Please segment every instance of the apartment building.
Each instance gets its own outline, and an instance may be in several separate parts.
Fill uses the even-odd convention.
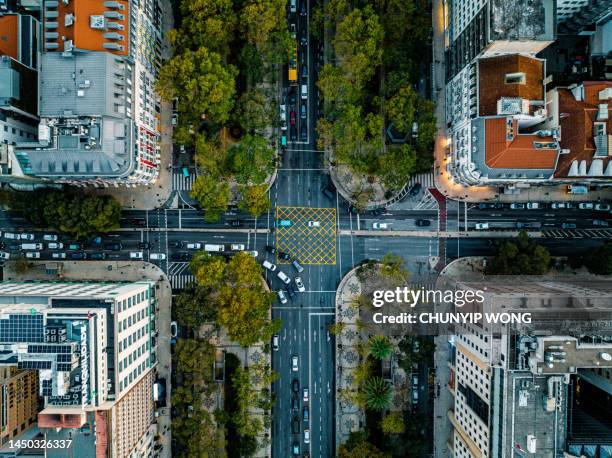
[[[3,350],[0,360],[0,366],[38,371],[38,391],[44,406],[37,416],[38,428],[56,438],[83,432],[90,438],[89,445],[97,456],[125,457],[135,450],[145,450],[153,445],[153,368],[156,363],[155,334],[155,283],[146,281],[131,283],[0,283],[0,344]]]
[[[0,367],[0,444],[4,445],[11,439],[15,438],[28,429],[36,422],[38,411],[38,372],[34,370],[19,370],[14,367]]]
[[[452,457],[536,457],[548,458],[581,456],[586,449],[596,452],[585,456],[603,456],[612,449],[612,421],[605,412],[612,399],[612,387],[610,383],[595,386],[586,379],[612,370],[612,287],[605,281],[561,277],[557,278],[515,278],[504,281],[463,280],[454,285],[462,290],[485,290],[485,303],[488,311],[529,312],[533,314],[532,323],[497,326],[487,324],[459,325],[454,331],[452,359],[449,363],[450,376],[449,389],[453,397],[453,405],[447,416],[452,428],[448,444]]]
[[[102,187],[112,185],[140,185],[153,182],[158,177],[160,152],[160,113],[159,100],[154,91],[154,85],[161,62],[161,31],[160,10],[156,0],[60,0],[45,0],[42,8],[43,52],[41,63],[40,96],[40,123],[38,127],[38,142],[26,141],[17,144],[11,157],[14,164],[12,176],[26,177],[42,182],[53,182]]]
[[[612,172],[610,137],[611,120],[608,114],[612,103],[612,82],[587,82],[568,88],[556,88],[546,91],[546,62],[535,57],[519,54],[507,54],[491,57],[479,57],[448,84],[446,92],[446,116],[449,127],[449,148],[446,169],[454,181],[467,185],[490,185],[505,186],[505,192],[516,192],[531,185],[573,183],[609,185]]]

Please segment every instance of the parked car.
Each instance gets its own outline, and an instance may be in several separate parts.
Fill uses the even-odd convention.
[[[10,258],[10,253],[6,252],[0,251],[0,258],[1,260],[5,260]]]
[[[32,251],[34,252],[28,252],[25,254],[26,258],[28,258],[39,259],[41,256],[40,252],[35,251],[37,252]]]
[[[582,202],[578,204],[578,208],[580,209],[587,210],[591,210],[594,208],[594,204],[590,202]]]
[[[183,246],[183,242],[179,241],[173,241],[169,243],[169,246],[175,248],[182,248]]]
[[[68,245],[68,250],[76,251],[81,249],[82,247],[82,245],[78,243],[72,243]]]
[[[123,247],[121,243],[106,243],[105,245],[104,243],[104,248],[108,250],[116,251],[120,251]]]
[[[285,283],[285,284],[289,284],[291,281],[291,280],[284,272],[280,271],[278,271],[277,275],[279,279]]]
[[[54,242],[58,240],[58,236],[54,234],[44,234],[43,236],[43,240],[45,241],[49,241]]]
[[[301,129],[300,132],[301,139],[302,141],[306,141],[308,137],[307,132],[307,127],[305,123],[302,123]]]
[[[53,250],[62,249],[64,245],[62,244],[64,243],[56,242],[52,242],[47,244],[47,248],[50,250]]]
[[[231,250],[236,251],[241,251],[245,250],[245,245],[243,244],[231,244]]]
[[[272,348],[274,351],[278,351],[279,349],[279,343],[280,341],[278,333],[272,336]]]
[[[599,203],[595,205],[595,210],[598,211],[609,211],[611,207],[610,206],[609,204],[605,204]]]
[[[73,259],[78,260],[82,260],[87,259],[87,254],[84,252],[75,252],[70,254],[70,258]]]
[[[552,203],[551,204],[551,209],[562,209],[566,208],[566,203],[562,202],[554,202]]]
[[[149,242],[140,242],[138,246],[141,249],[150,249],[151,247],[151,243]]]
[[[264,260],[262,264],[264,268],[271,271],[272,272],[274,272],[276,269],[277,268],[275,264],[268,262],[270,261]]]
[[[309,444],[310,442],[310,433],[309,429],[305,429],[304,432],[304,442],[305,444]]]
[[[530,210],[537,209],[541,208],[540,207],[539,203],[535,202],[529,202],[526,204],[526,208]]]
[[[51,254],[52,259],[64,259],[67,257],[66,253],[62,252],[55,252]]]
[[[309,389],[307,388],[303,388],[303,402],[307,403],[308,401],[309,403]]]
[[[307,109],[305,105],[306,104],[302,104],[300,110],[300,118],[302,119],[306,119],[307,115]]]
[[[18,235],[21,240],[26,240],[33,241],[35,238],[34,234],[28,233],[22,233]]]
[[[578,226],[576,224],[572,223],[562,223],[561,226],[562,229],[574,229]]]
[[[295,277],[294,281],[299,292],[305,292],[305,287],[300,277]]]
[[[415,220],[415,225],[419,227],[426,227],[431,225],[431,221],[426,219],[419,219]]]
[[[512,203],[509,208],[513,210],[520,210],[525,209],[525,204],[523,203]]]
[[[487,209],[493,209],[495,208],[495,204],[493,203],[479,203],[478,208],[482,210]]]
[[[419,400],[418,391],[416,390],[412,390],[412,403],[413,405],[417,405]]]
[[[96,252],[90,254],[89,258],[93,260],[103,260],[106,258],[106,254],[102,252]]]
[[[192,250],[199,250],[202,248],[202,244],[198,242],[192,242],[186,244],[186,248]]]
[[[15,233],[7,232],[6,231],[3,235],[3,238],[11,240],[15,240],[19,239],[19,235]]]
[[[164,253],[151,253],[149,257],[150,260],[165,260],[166,258],[166,254]]]
[[[304,268],[296,261],[298,260],[294,260],[292,263],[292,264],[297,271],[299,273],[303,272]]]
[[[419,383],[419,378],[418,374],[412,374],[412,386],[413,390],[418,389]]]
[[[143,258],[143,253],[141,252],[130,252],[130,259],[135,259],[142,260]]]
[[[178,326],[176,321],[171,321],[170,325],[171,335],[174,339],[175,338],[178,336]]]
[[[277,292],[279,300],[282,303],[280,304],[284,304],[288,302],[288,300],[285,294],[282,290],[280,290]]]
[[[372,224],[372,228],[376,230],[384,230],[388,229],[388,223],[384,223],[376,222]]]
[[[489,229],[489,224],[487,223],[476,223],[475,225],[475,229],[478,230],[484,230]]]
[[[592,224],[594,226],[608,227],[609,225],[609,223],[608,222],[603,220],[593,219]]]

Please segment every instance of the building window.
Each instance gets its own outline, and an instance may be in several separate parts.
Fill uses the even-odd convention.
[[[525,84],[526,79],[525,74],[526,73],[512,73],[510,74],[506,74],[505,76],[505,80],[506,84]]]

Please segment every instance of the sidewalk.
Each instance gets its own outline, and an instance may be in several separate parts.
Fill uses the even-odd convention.
[[[165,274],[155,265],[144,262],[110,261],[73,261],[61,262],[37,261],[32,263],[35,267],[22,276],[10,270],[10,263],[4,268],[4,281],[13,281],[23,279],[43,281],[90,281],[105,282],[114,281],[118,282],[147,280],[157,282],[157,293],[158,307],[156,313],[156,320],[158,328],[157,363],[153,368],[158,377],[165,378],[167,382],[166,389],[166,408],[160,410],[160,415],[157,419],[157,433],[160,437],[159,443],[164,447],[157,453],[160,458],[171,458],[171,421],[170,412],[172,388],[170,382],[171,374],[170,331],[172,292],[169,281]],[[46,273],[45,266],[49,264],[55,264],[62,265],[61,276]]]

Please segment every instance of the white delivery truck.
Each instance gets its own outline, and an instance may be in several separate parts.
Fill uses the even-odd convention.
[[[210,252],[220,252],[225,251],[225,249],[224,245],[212,244],[205,244],[204,246],[204,250]]]

